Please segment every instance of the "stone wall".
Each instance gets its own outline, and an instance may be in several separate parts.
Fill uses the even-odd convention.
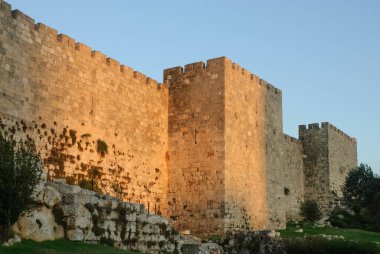
[[[225,161],[224,124],[224,67],[225,57],[207,61],[207,69],[203,62],[186,65],[184,70],[180,67],[171,68],[164,71],[164,79],[170,87],[169,98],[169,190],[168,196],[170,217],[174,220],[174,225],[181,230],[190,229],[192,233],[212,234],[221,234],[224,229],[224,166]]]
[[[12,229],[23,238],[38,241],[52,240],[65,237],[70,240],[105,244],[124,249],[136,250],[146,253],[181,253],[181,246],[182,242],[178,234],[172,228],[167,219],[159,216],[150,214],[143,205],[123,202],[116,198],[100,194],[72,185],[62,184],[47,182],[36,195],[37,207],[21,215],[17,222]]]
[[[17,10],[11,11],[10,5],[0,0],[0,114],[3,132],[29,139],[34,139],[44,159],[50,178],[67,178],[71,182],[77,182],[90,177],[95,169],[101,172],[104,191],[114,194],[112,186],[116,186],[124,192],[120,195],[126,200],[143,203],[152,210],[165,213],[167,186],[167,166],[166,159],[168,147],[167,133],[168,95],[168,88],[132,69],[119,63],[97,51],[93,51],[87,46],[72,39],[41,23],[35,24],[34,20]],[[108,147],[108,152],[99,151],[99,147],[104,147],[105,143]]]
[[[305,200],[311,199],[317,201],[321,206],[324,212],[332,211],[342,195],[341,191],[341,187],[344,182],[349,170],[357,166],[357,149],[356,140],[350,137],[329,123],[322,123],[321,125],[317,124],[309,124],[308,127],[304,125],[299,126],[299,136],[303,144],[304,154],[305,194]]]
[[[163,85],[72,39],[41,23],[35,24],[34,20],[0,0],[0,132],[27,141],[34,141],[44,161],[49,179],[65,178],[68,183],[82,183],[93,178],[97,187],[106,193],[117,196],[129,202],[143,203],[149,212],[170,216],[178,230],[190,229],[195,234],[220,234],[229,229],[256,229],[281,228],[285,226],[285,218],[297,220],[300,203],[305,199],[316,199],[325,209],[332,208],[347,171],[356,165],[356,141],[329,124],[300,126],[300,141],[282,134],[282,91],[224,57],[186,65],[165,70]]]
[[[337,194],[338,197],[342,197],[342,193],[341,188],[349,171],[357,166],[357,143],[355,138],[352,138],[331,124],[329,123],[322,123],[322,126],[327,125],[329,137],[328,147],[329,159],[329,183],[330,191]]]
[[[282,180],[279,180],[283,195],[282,202],[285,214],[287,221],[296,221],[302,219],[300,213],[300,207],[304,199],[304,176],[303,153],[302,142],[297,139],[284,134],[280,141],[280,155],[281,165],[278,176]]]
[[[280,166],[278,140],[282,132],[282,114],[281,91],[238,65],[228,60],[226,65],[225,108],[226,128],[225,132],[226,142],[226,202],[226,228],[254,229],[275,228],[284,223],[284,217],[279,212],[282,207],[278,199],[282,192],[276,175]]]

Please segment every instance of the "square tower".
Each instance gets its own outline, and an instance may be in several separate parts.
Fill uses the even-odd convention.
[[[279,201],[279,193],[283,192],[278,176],[278,170],[281,162],[279,156],[279,139],[282,135],[281,91],[224,57],[206,61],[207,65],[202,62],[186,65],[184,69],[180,67],[164,70],[164,80],[169,86],[169,154],[168,158],[169,178],[168,208],[170,216],[178,229],[189,229],[194,233],[222,233],[227,229],[263,229],[279,227],[285,223],[284,211],[277,209]]]

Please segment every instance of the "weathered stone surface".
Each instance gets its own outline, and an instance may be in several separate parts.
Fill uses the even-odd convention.
[[[62,196],[57,189],[52,186],[48,186],[50,185],[46,186],[43,192],[43,202],[47,207],[51,208],[62,201]]]
[[[282,92],[276,88],[225,57],[189,64],[164,70],[164,86],[150,78],[70,38],[43,24],[34,24],[34,20],[24,15],[11,15],[11,6],[0,0],[1,43],[0,48],[0,121],[14,133],[15,138],[33,138],[44,161],[49,179],[61,179],[60,183],[92,179],[92,185],[111,195],[121,194],[131,204],[130,209],[140,214],[162,214],[172,219],[177,230],[189,230],[193,233],[221,234],[227,229],[245,228],[249,229],[282,228],[286,219],[299,219],[299,204],[306,199],[316,199],[327,212],[339,203],[340,187],[348,170],[356,165],[356,141],[328,123],[300,127],[299,140],[284,135],[282,119]],[[76,186],[60,185],[60,194],[70,194],[64,202],[82,204],[89,203],[105,209],[92,213],[102,219],[118,220],[113,212],[107,215],[106,209],[115,210],[120,203],[114,198],[85,191]],[[54,193],[47,194],[45,202],[43,192],[36,192],[36,200],[51,208],[60,199]],[[88,216],[81,207],[63,206],[65,216]],[[123,193],[115,193],[114,183],[124,186]],[[98,141],[108,144],[106,151],[99,150]],[[93,174],[96,170],[102,172],[101,179]]]
[[[178,253],[181,253],[180,249],[182,245],[180,238],[172,229],[167,220],[157,215],[150,214],[139,205],[124,202],[120,200],[110,197],[104,195],[100,196],[94,192],[90,192],[71,186],[64,184],[52,184],[49,182],[44,185],[42,192],[44,195],[39,207],[20,217],[18,221],[13,227],[14,231],[24,238],[39,241],[59,239],[65,237],[70,240],[77,241],[85,241],[95,243],[99,243],[101,239],[110,239],[120,248],[127,248],[142,251],[149,253],[172,253],[177,249]],[[59,223],[64,226],[56,224]]]
[[[54,217],[50,209],[43,206],[29,212],[25,213],[21,215],[14,227],[15,231],[24,239],[31,239],[35,241],[42,241],[58,239],[64,237],[64,232],[63,227],[56,224]]]
[[[74,241],[83,241],[84,239],[83,231],[81,229],[77,228],[73,229],[67,230],[66,235],[67,239]]]

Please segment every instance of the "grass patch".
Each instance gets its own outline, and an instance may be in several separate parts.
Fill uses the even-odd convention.
[[[347,254],[378,254],[380,250],[376,243],[370,242],[360,242],[340,240],[329,240],[322,238],[315,238],[306,240],[300,239],[289,239],[285,240],[285,247],[286,253],[291,254]]]
[[[135,252],[122,250],[115,248],[101,245],[97,244],[93,244],[81,242],[70,241],[62,239],[61,240],[47,241],[39,243],[29,240],[23,240],[21,244],[16,244],[11,247],[0,247],[0,253],[3,254],[26,254],[24,253],[33,254],[85,254],[89,253],[94,254],[105,254],[103,253],[112,254],[141,254],[141,252]]]
[[[351,240],[369,242],[374,242],[380,244],[380,233],[373,232],[356,229],[345,229],[330,227],[326,227],[322,228],[316,227],[312,224],[308,223],[299,223],[297,228],[297,224],[292,223],[288,223],[286,230],[278,230],[282,238],[303,238],[305,234],[315,236],[323,234],[326,235],[334,235],[343,236],[345,240]],[[298,233],[294,232],[298,229],[303,229],[303,233]]]

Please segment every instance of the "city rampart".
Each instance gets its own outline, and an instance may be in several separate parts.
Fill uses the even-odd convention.
[[[4,131],[13,135],[27,137],[35,140],[43,158],[50,178],[65,178],[72,182],[78,182],[91,176],[95,170],[107,192],[113,193],[115,188],[125,200],[144,203],[147,208],[158,211],[165,210],[167,187],[167,165],[166,158],[168,147],[167,128],[168,100],[168,88],[152,79],[118,62],[63,34],[57,34],[57,31],[41,23],[35,24],[34,20],[17,10],[11,11],[10,5],[0,0],[0,110]]]
[[[348,171],[357,165],[356,141],[329,123],[303,125],[299,126],[299,140],[283,133],[282,104],[282,91],[225,57],[217,58],[164,70],[164,85],[79,42],[41,23],[35,24],[33,19],[0,0],[0,131],[7,136],[35,142],[43,160],[49,179],[65,179],[67,183],[85,185],[93,180],[96,184],[90,187],[132,202],[144,204],[149,213],[163,214],[171,219],[178,230],[189,229],[196,234],[221,234],[228,229],[263,229],[284,228],[286,220],[301,220],[299,211],[302,201],[316,199],[326,212],[331,210],[339,201],[341,187]]]

